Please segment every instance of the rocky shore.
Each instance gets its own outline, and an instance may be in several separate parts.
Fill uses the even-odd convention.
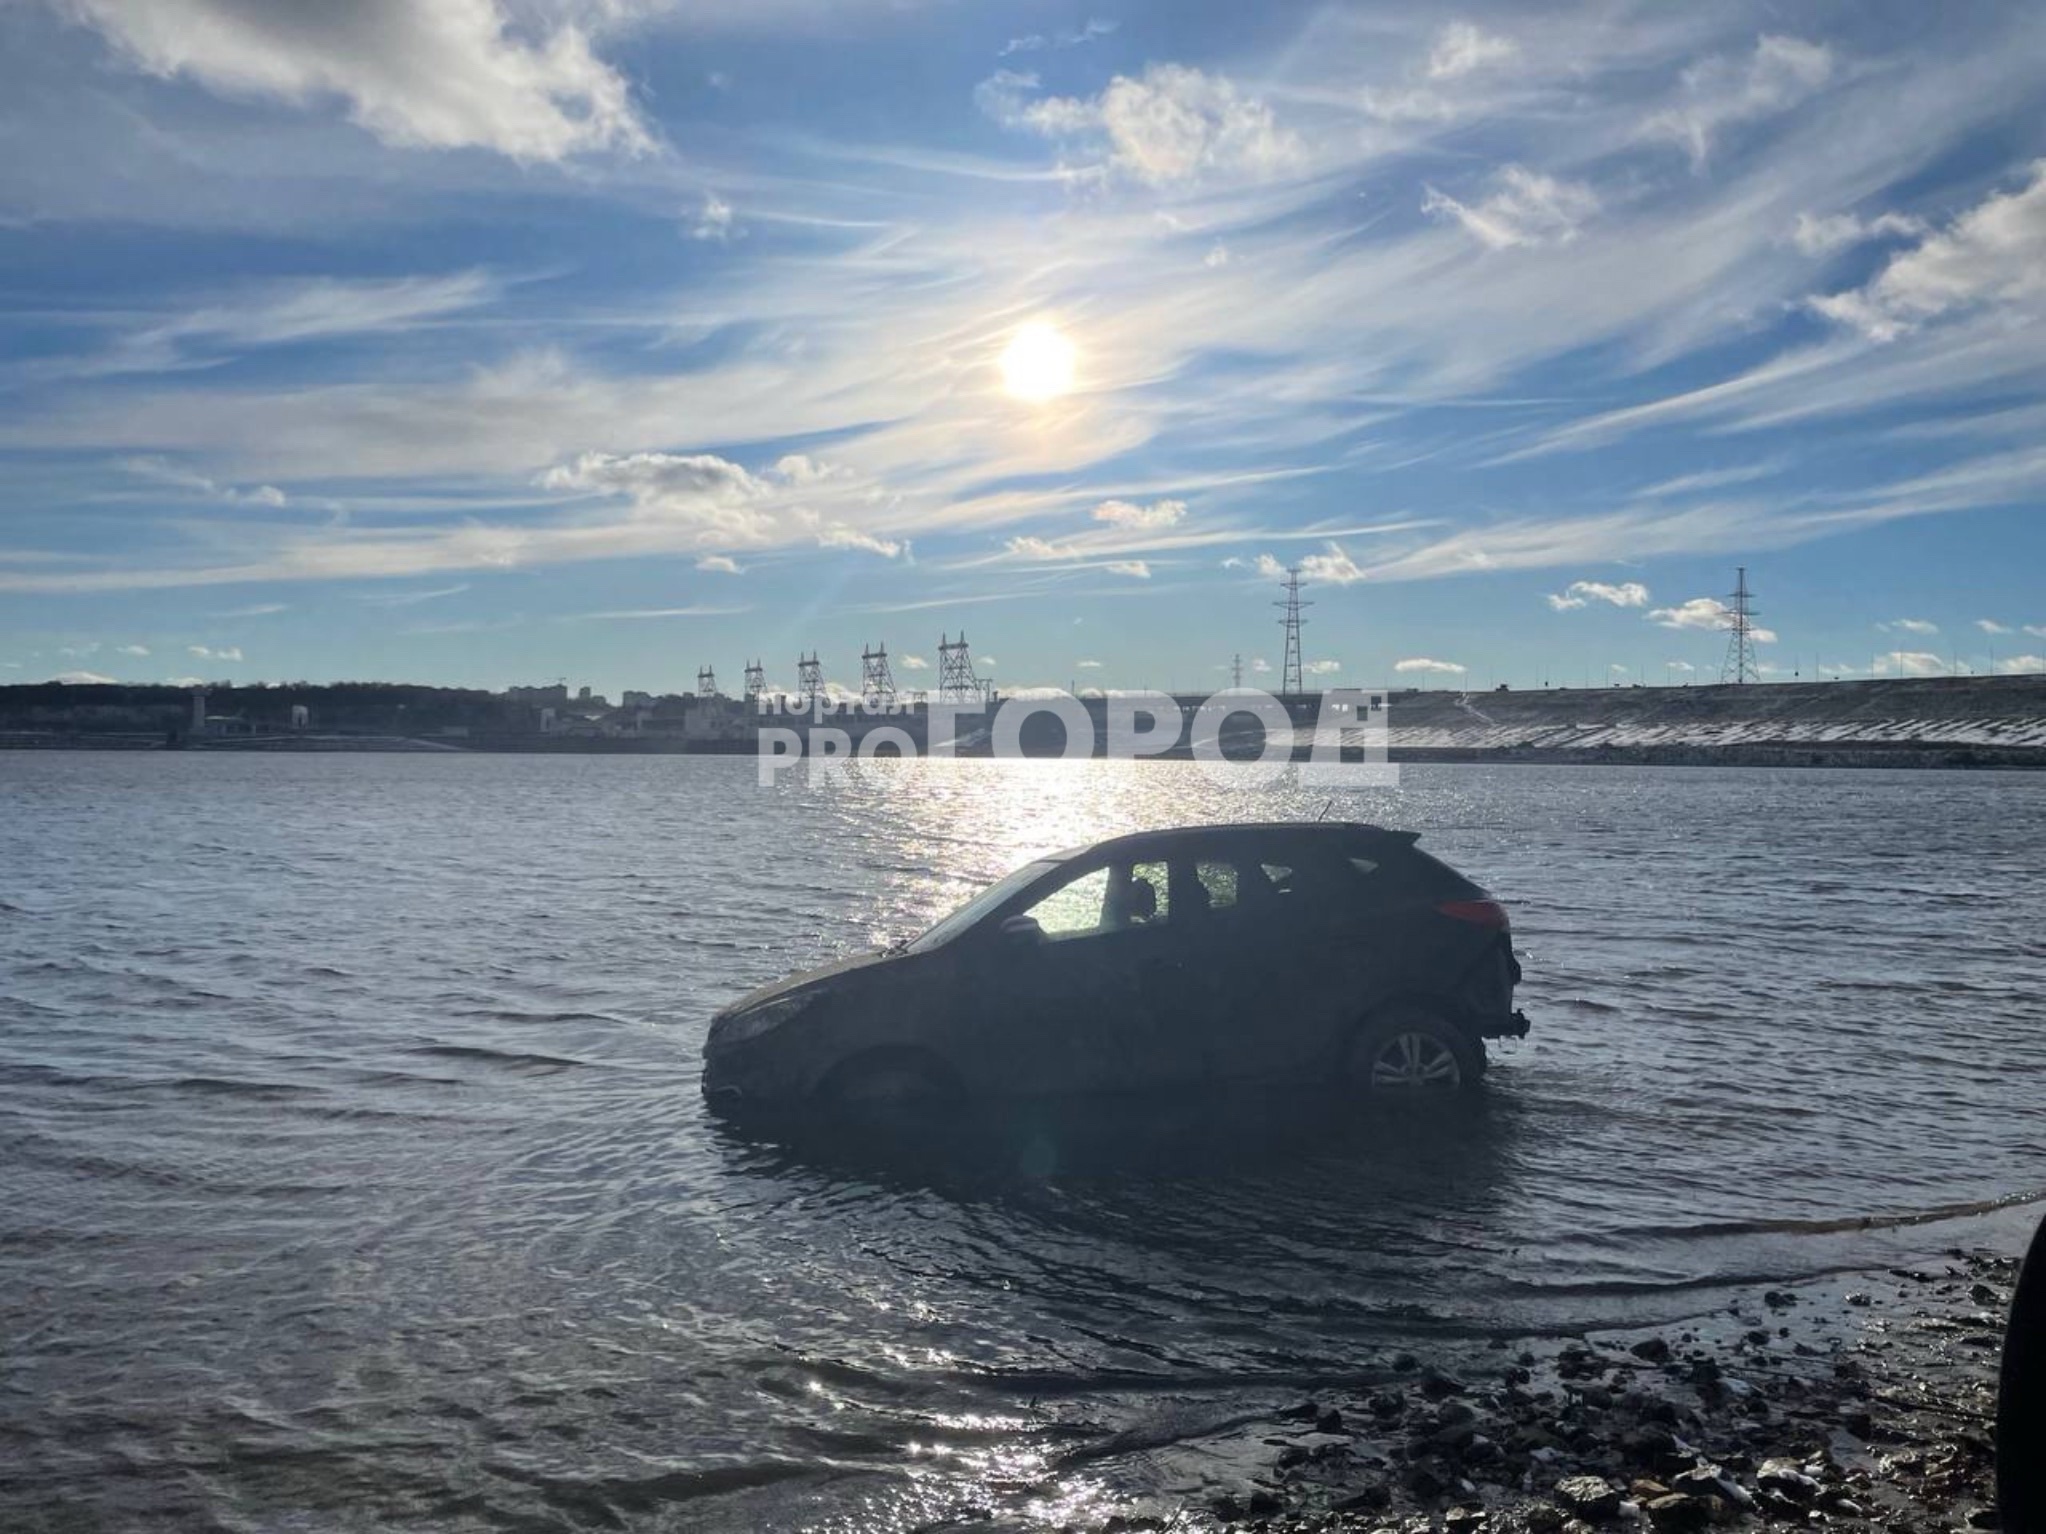
[[[1215,1478],[1170,1510],[1156,1501],[1126,1507],[1095,1526],[1107,1530],[1232,1528],[1266,1531],[1461,1531],[1465,1534],[1685,1534],[1711,1528],[1788,1526],[1910,1534],[1925,1530],[1994,1529],[1992,1437],[1996,1361],[2017,1262],[2009,1257],[1959,1252],[1906,1269],[1745,1293],[1711,1317],[1663,1329],[1491,1343],[1449,1364],[1400,1355],[1382,1383],[1319,1391],[1206,1445],[1211,1464],[1234,1463],[1242,1474]]]

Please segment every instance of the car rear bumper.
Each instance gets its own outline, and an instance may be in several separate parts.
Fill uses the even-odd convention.
[[[1479,1016],[1472,1019],[1474,1030],[1479,1037],[1488,1039],[1501,1038],[1517,1039],[1525,1037],[1532,1027],[1524,1012],[1516,1009],[1509,1014],[1495,1014]]]

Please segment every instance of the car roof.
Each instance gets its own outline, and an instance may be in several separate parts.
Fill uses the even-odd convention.
[[[1330,842],[1392,839],[1408,846],[1419,840],[1419,832],[1390,829],[1368,823],[1344,821],[1267,821],[1206,824],[1139,831],[1054,853],[1049,860],[1060,862],[1102,854],[1137,856],[1146,853],[1168,855],[1214,842],[1270,840],[1279,841],[1324,840]]]

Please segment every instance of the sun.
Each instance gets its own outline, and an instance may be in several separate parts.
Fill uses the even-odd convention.
[[[1016,399],[1038,404],[1068,393],[1073,388],[1076,351],[1071,341],[1052,324],[1033,320],[1020,326],[999,359],[1005,390]]]

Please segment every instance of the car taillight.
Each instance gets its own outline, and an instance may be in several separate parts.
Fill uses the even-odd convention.
[[[1508,930],[1509,920],[1505,908],[1496,901],[1489,899],[1448,901],[1440,903],[1434,908],[1441,914],[1456,920],[1499,931]]]

